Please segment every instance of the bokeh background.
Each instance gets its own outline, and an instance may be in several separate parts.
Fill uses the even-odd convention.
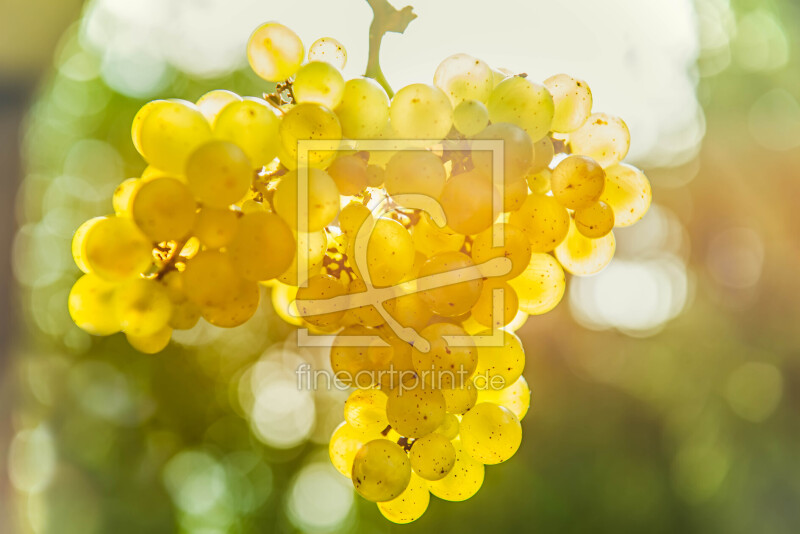
[[[293,370],[301,361],[318,365],[326,355],[293,347],[267,299],[254,320],[228,332],[199,327],[180,334],[164,353],[148,357],[130,349],[121,335],[95,340],[72,325],[65,306],[69,288],[78,275],[68,251],[72,233],[83,220],[110,211],[110,195],[117,183],[145,167],[129,140],[130,120],[144,101],[162,97],[194,99],[214,87],[255,95],[271,88],[247,71],[243,50],[249,32],[262,21],[278,19],[297,30],[306,43],[330,34],[349,48],[348,75],[358,75],[364,66],[370,11],[364,0],[300,0],[282,3],[246,0],[0,0],[0,358],[0,532],[12,534],[358,532],[665,532],[793,534],[800,531],[800,337],[800,8],[794,0],[625,0],[554,2],[416,0],[417,18],[403,35],[389,35],[381,61],[392,85],[429,80],[439,60],[461,50],[540,80],[563,71],[589,80],[599,109],[625,117],[634,138],[629,160],[648,171],[656,202],[640,225],[618,233],[618,254],[611,266],[596,276],[569,282],[567,296],[555,312],[530,319],[520,332],[529,355],[525,375],[534,393],[521,449],[510,462],[488,469],[483,489],[465,504],[432,501],[428,514],[408,527],[391,526],[330,467],[325,446],[331,430],[341,420],[342,394],[297,391]]]

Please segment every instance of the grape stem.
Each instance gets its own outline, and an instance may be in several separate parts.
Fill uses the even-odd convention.
[[[417,17],[412,6],[406,6],[400,10],[395,9],[387,0],[366,0],[373,12],[373,19],[369,29],[369,50],[368,61],[365,76],[375,79],[385,90],[390,98],[394,94],[380,67],[380,49],[383,37],[388,32],[403,33],[410,22]]]

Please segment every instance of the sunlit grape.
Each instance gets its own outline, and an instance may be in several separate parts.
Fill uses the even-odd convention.
[[[351,477],[354,458],[359,449],[367,442],[379,436],[372,435],[356,428],[346,422],[342,422],[336,429],[331,436],[329,443],[329,455],[332,463],[337,470],[343,475],[349,478]]]
[[[457,387],[465,383],[474,373],[478,359],[478,351],[471,339],[461,327],[451,323],[435,323],[428,326],[420,332],[421,336],[430,342],[430,350],[423,352],[416,348],[412,349],[412,360],[414,368],[425,384],[437,389]],[[451,340],[450,337],[461,337],[461,340]]]
[[[417,251],[428,257],[440,252],[455,251],[460,250],[464,242],[464,235],[456,233],[446,227],[442,228],[438,227],[427,215],[423,214],[420,218],[419,222],[413,227],[412,238]]]
[[[281,24],[274,22],[269,22],[258,27],[250,36],[247,47],[247,54],[250,65],[254,72],[267,81],[274,82],[282,81],[295,74],[300,67],[304,58],[304,49],[302,41],[292,30]]]
[[[471,311],[472,318],[482,325],[488,327],[502,327],[510,323],[516,316],[519,310],[519,301],[515,290],[506,281],[491,278],[484,281],[483,287],[480,296],[473,307]],[[494,298],[499,298],[501,303],[499,314],[494,313]],[[495,297],[495,290],[501,290],[500,297]]]
[[[320,61],[311,61],[300,68],[293,83],[293,94],[298,103],[308,102],[320,104],[331,109],[335,108],[341,101],[344,91],[345,82],[339,70],[328,62]]]
[[[530,406],[531,396],[531,391],[524,377],[520,376],[514,383],[503,389],[499,390],[488,388],[479,389],[478,394],[478,402],[489,402],[503,406],[509,409],[521,421],[527,413]]]
[[[453,112],[453,124],[460,133],[467,137],[474,136],[486,128],[489,120],[488,109],[481,101],[469,99],[471,100],[465,100],[457,104]]]
[[[421,517],[427,509],[430,499],[430,493],[423,479],[413,472],[407,488],[399,496],[392,500],[378,503],[378,508],[383,516],[387,519],[398,524],[406,524],[415,521]]]
[[[308,58],[309,62],[320,61],[324,61],[329,63],[340,70],[346,66],[347,56],[346,50],[340,42],[331,37],[323,37],[318,39],[309,47]]]
[[[489,116],[492,123],[510,123],[516,125],[525,130],[532,140],[538,140],[550,131],[554,112],[554,106],[552,97],[545,87],[520,76],[512,76],[505,79],[495,86],[488,101]]]
[[[371,211],[363,204],[359,202],[353,201],[343,207],[339,214],[339,226],[343,233],[352,238],[356,235],[358,231],[365,222],[372,219]]]
[[[493,276],[502,280],[514,278],[523,272],[528,265],[531,254],[531,244],[525,232],[513,224],[502,223],[491,227],[478,234],[473,241],[471,255],[476,264],[485,276]],[[509,258],[510,262],[510,270],[505,274],[496,274],[489,272],[483,264],[497,257]],[[498,243],[502,240],[502,245],[495,246],[496,238]]]
[[[585,81],[577,79],[565,74],[558,74],[547,79],[544,83],[553,98],[555,110],[551,129],[556,132],[569,133],[581,127],[590,116],[593,103],[592,93],[588,85]]]
[[[328,173],[320,169],[311,168],[306,170],[292,171],[283,176],[275,191],[273,202],[276,211],[290,228],[303,230],[302,224],[305,223],[305,231],[311,232],[321,230],[334,220],[339,210],[339,191],[334,181]],[[299,198],[304,192],[308,202],[298,210]],[[301,183],[300,173],[304,174],[303,179],[305,183]]]
[[[189,188],[196,198],[205,205],[222,208],[238,202],[246,194],[250,187],[252,176],[251,163],[245,152],[235,144],[225,141],[212,141],[201,146],[190,156],[187,162],[185,174]]]
[[[441,204],[446,216],[447,225],[453,230],[464,235],[474,235],[490,227],[501,210],[502,199],[490,179],[477,171],[473,170],[453,176],[447,181],[440,198]]]
[[[343,317],[347,307],[343,305],[338,311],[325,312],[320,310],[320,305],[311,302],[318,301],[324,306],[326,301],[338,297],[344,297],[347,293],[347,289],[341,281],[329,275],[320,274],[312,277],[307,281],[306,287],[301,287],[297,293],[297,307],[300,314],[307,322],[320,327],[329,327],[335,325]]]
[[[338,118],[331,110],[319,104],[307,102],[295,106],[288,111],[280,122],[279,131],[281,144],[280,148],[284,151],[281,160],[285,164],[289,164],[291,168],[296,168],[305,162],[312,167],[326,167],[336,157],[337,153],[335,149],[342,137],[342,129]],[[333,148],[318,150],[308,150],[301,145],[304,140],[328,141]]]
[[[165,326],[160,330],[152,334],[141,336],[126,333],[126,339],[130,345],[140,352],[148,354],[154,354],[163,350],[168,344],[171,338],[173,329],[169,326]]]
[[[460,252],[441,252],[428,259],[422,266],[419,273],[420,278],[439,274],[443,276],[442,282],[429,289],[422,291],[420,296],[431,308],[438,315],[449,317],[461,315],[468,312],[475,303],[480,295],[483,283],[479,270],[469,256]]]
[[[532,315],[541,315],[553,309],[561,300],[565,292],[566,284],[564,272],[558,261],[551,254],[534,253],[526,270],[519,276],[509,282],[516,292],[518,297],[520,310]]]
[[[569,229],[570,218],[567,210],[552,197],[543,195],[530,194],[521,208],[515,212],[512,212],[509,220],[511,224],[523,230],[530,242],[532,252],[548,252],[554,249],[565,237]]]
[[[460,438],[464,449],[472,458],[485,464],[496,464],[508,460],[517,450],[521,444],[522,430],[518,419],[511,411],[504,407],[487,402],[478,404],[463,416],[460,427]]]
[[[478,144],[473,143],[472,150],[472,160],[476,168],[486,176],[492,177],[495,183],[511,184],[524,179],[533,162],[533,143],[527,133],[519,127],[508,123],[494,123],[475,136],[475,140],[502,141],[502,152],[498,150],[487,150],[480,148]],[[499,159],[502,153],[503,171],[502,179],[494,174],[495,159]]]
[[[231,328],[243,324],[254,315],[259,305],[260,299],[260,292],[258,284],[252,281],[239,279],[233,291],[229,293],[223,302],[203,305],[200,309],[203,318],[215,326],[226,328]]]
[[[152,263],[152,245],[131,219],[120,217],[108,217],[96,222],[88,229],[80,247],[83,266],[100,277],[110,281],[118,281],[134,277],[146,271]]]
[[[359,139],[372,138],[383,130],[389,120],[389,98],[384,89],[374,80],[370,78],[357,78],[346,81],[340,104],[334,110],[341,123],[342,134],[346,137],[352,139]]]
[[[574,216],[574,221],[576,229],[583,235],[590,238],[599,238],[609,233],[614,228],[614,213],[609,204],[599,201],[584,208],[575,211]]]
[[[114,297],[115,313],[120,322],[121,330],[133,336],[149,336],[163,329],[168,324],[172,311],[172,305],[163,286],[153,280],[140,278],[124,282],[116,291]]]
[[[247,155],[253,169],[260,169],[271,162],[277,156],[279,144],[278,130],[280,122],[275,110],[263,100],[255,98],[248,98],[238,102],[233,102],[224,107],[217,115],[214,124],[214,136],[233,143],[240,147]]]
[[[578,231],[573,220],[566,238],[555,250],[555,256],[566,271],[579,276],[586,276],[598,273],[608,265],[613,257],[616,245],[613,231],[602,237],[595,239],[588,238]]]
[[[115,190],[112,197],[112,203],[116,216],[130,216],[130,202],[136,190],[141,184],[142,180],[135,178],[129,178],[119,184]]]
[[[420,380],[408,387],[400,386],[388,392],[388,397],[386,410],[389,423],[397,432],[406,437],[421,437],[435,431],[443,422],[446,411],[444,398],[440,390],[424,385]]]
[[[411,477],[411,466],[407,455],[403,449],[397,444],[385,439],[378,439],[367,442],[356,454],[353,463],[352,478],[355,489],[366,499],[375,502],[389,501],[401,495],[408,485]]]
[[[593,113],[584,125],[569,135],[569,144],[573,154],[588,156],[596,161],[604,168],[606,168],[621,162],[627,154],[630,146],[630,133],[626,124],[622,119],[605,113]]]
[[[442,139],[449,133],[453,119],[453,110],[447,95],[437,87],[420,83],[409,85],[399,90],[394,96],[391,102],[390,111],[391,123],[402,139],[424,139],[437,140]]]
[[[419,194],[434,198],[438,198],[441,194],[445,184],[446,172],[441,159],[429,151],[416,150],[414,151],[400,151],[393,155],[386,165],[386,170],[384,178],[386,191],[391,195],[410,194]]]
[[[568,157],[559,163],[552,172],[550,182],[554,198],[561,204],[570,209],[576,210],[587,207],[599,200],[605,185],[605,173],[598,163],[589,157],[575,155]]]
[[[141,153],[150,164],[165,171],[181,175],[184,171],[186,160],[196,148],[212,138],[210,125],[204,116],[194,104],[185,101],[171,100],[161,102],[145,115],[138,133]]]
[[[475,460],[465,451],[460,439],[452,441],[456,451],[456,461],[450,472],[441,480],[428,482],[428,488],[432,494],[447,501],[463,501],[475,495],[482,485],[484,480],[485,469],[483,464]]]
[[[551,137],[546,135],[533,144],[534,153],[532,166],[527,171],[528,175],[539,173],[548,168],[554,156],[554,145]]]
[[[192,228],[196,214],[197,205],[189,188],[182,182],[174,178],[164,177],[151,180],[141,185],[137,190],[131,202],[131,212],[134,220],[139,228],[154,241],[158,242],[183,239],[189,233]]]
[[[402,224],[394,220],[386,218],[381,218],[376,221],[373,229],[367,239],[354,240],[349,250],[349,256],[354,260],[356,269],[362,269],[358,264],[358,257],[366,255],[366,266],[373,285],[383,287],[397,283],[405,277],[413,267],[415,256],[414,246],[411,236]]]
[[[455,54],[443,60],[436,69],[434,76],[434,85],[446,93],[455,107],[464,100],[472,99],[481,102],[487,101],[494,86],[493,74],[490,66],[481,60],[465,54]]]
[[[475,373],[476,383],[480,389],[502,389],[511,385],[520,377],[525,366],[525,352],[519,338],[513,333],[502,331],[503,340],[502,345],[496,345],[481,346],[477,347],[478,359]],[[477,334],[483,336],[490,336],[492,331],[488,330]]]
[[[192,230],[192,234],[198,238],[204,247],[213,249],[220,248],[229,244],[235,235],[238,227],[238,217],[237,212],[226,208],[202,207],[197,212]]]
[[[477,389],[471,380],[467,380],[461,385],[456,385],[455,387],[442,389],[442,393],[445,399],[445,403],[446,409],[449,414],[463,414],[474,406],[477,401]]]
[[[640,220],[646,213],[652,200],[652,192],[650,184],[644,173],[631,165],[622,163],[606,169],[606,185],[600,199],[613,209],[616,227],[623,227],[629,226]]]
[[[337,157],[330,165],[327,169],[327,173],[332,177],[337,187],[339,194],[346,196],[351,196],[356,195],[363,191],[367,185],[367,164],[365,160],[357,155],[350,154]]]
[[[210,91],[202,96],[196,101],[196,105],[201,112],[206,118],[210,124],[214,124],[216,118],[220,111],[230,103],[243,101],[241,97],[232,91],[218,89]]]
[[[414,441],[409,456],[412,469],[421,477],[427,480],[439,480],[445,477],[454,466],[456,459],[456,452],[451,440],[437,433],[431,433]]]
[[[344,412],[345,421],[354,427],[367,431],[374,431],[379,432],[385,429],[389,424],[386,415],[386,407],[387,397],[385,393],[378,389],[357,389],[351,393],[345,403]]]
[[[68,300],[69,313],[75,324],[83,330],[94,335],[106,336],[120,331],[122,327],[114,307],[114,298],[116,285],[90,272],[78,279],[71,289]]]

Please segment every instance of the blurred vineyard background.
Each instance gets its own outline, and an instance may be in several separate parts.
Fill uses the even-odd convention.
[[[800,209],[800,7],[792,0],[728,0],[531,3],[481,3],[423,0],[413,3],[419,16],[405,35],[388,37],[382,62],[392,84],[429,79],[438,60],[463,48],[497,66],[527,71],[538,80],[561,70],[589,80],[599,108],[623,116],[632,127],[632,158],[651,176],[656,204],[640,225],[618,234],[618,259],[601,275],[569,282],[567,297],[551,315],[530,318],[520,333],[529,355],[525,375],[534,394],[521,450],[509,463],[488,469],[484,489],[464,505],[433,502],[427,515],[409,527],[390,526],[329,466],[327,437],[341,418],[342,393],[297,391],[293,371],[300,361],[323,366],[327,355],[294,348],[265,291],[260,312],[246,325],[226,332],[199,327],[179,334],[167,350],[153,357],[134,352],[120,335],[93,339],[70,323],[66,295],[78,274],[68,250],[72,233],[84,219],[109,212],[114,185],[145,167],[129,140],[131,118],[145,101],[166,96],[193,100],[214,87],[255,95],[271,88],[244,69],[244,41],[257,23],[277,18],[298,30],[306,42],[328,34],[349,47],[351,75],[363,68],[370,12],[362,0],[300,1],[279,7],[249,0],[222,1],[0,0],[0,153],[2,168],[0,243],[3,247],[0,336],[0,532],[13,534],[345,532],[700,532],[785,534],[800,532]]]

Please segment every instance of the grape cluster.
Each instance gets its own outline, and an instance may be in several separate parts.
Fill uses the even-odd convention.
[[[403,523],[418,519],[427,507],[430,493],[452,502],[467,499],[481,487],[485,465],[504,462],[518,450],[531,392],[522,376],[526,354],[515,332],[529,316],[550,312],[565,294],[566,272],[579,276],[596,274],[611,261],[616,246],[612,229],[633,224],[643,216],[652,200],[649,182],[641,171],[622,162],[631,143],[628,128],[620,118],[592,111],[592,94],[586,82],[561,73],[540,84],[461,53],[447,58],[437,67],[432,84],[412,83],[390,97],[380,84],[369,78],[343,79],[346,50],[332,38],[318,39],[308,51],[294,32],[278,23],[266,23],[252,34],[247,51],[252,69],[277,89],[260,99],[217,89],[196,101],[160,100],[148,103],[137,113],[132,126],[133,143],[149,165],[141,176],[123,181],[113,195],[114,214],[85,222],[74,235],[73,255],[83,274],[69,294],[69,310],[77,325],[93,335],[108,335],[122,331],[137,350],[154,354],[167,346],[173,329],[191,329],[201,317],[215,326],[232,327],[246,322],[258,308],[262,285],[270,288],[273,307],[280,317],[315,334],[333,335],[329,360],[336,379],[354,388],[344,407],[345,421],[330,438],[330,453],[334,466],[391,521]],[[328,146],[303,151],[306,140],[328,142]]]

